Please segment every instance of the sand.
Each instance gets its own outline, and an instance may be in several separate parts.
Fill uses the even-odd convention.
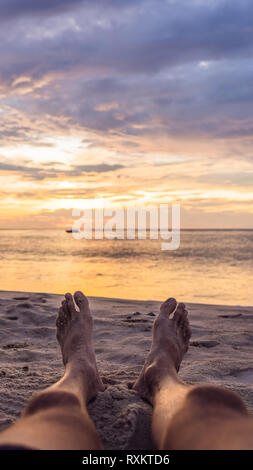
[[[98,428],[104,445],[106,449],[153,449],[150,432],[150,423],[152,407],[146,403],[129,387],[138,375],[150,346],[152,324],[159,311],[159,303],[152,301],[141,301],[99,298],[89,298],[95,322],[94,341],[99,369],[107,389],[97,397],[95,401],[89,405],[89,411]],[[0,292],[0,429],[4,429],[18,418],[29,397],[37,390],[45,388],[60,378],[63,372],[60,350],[55,338],[55,317],[63,296],[41,293]],[[219,384],[237,392],[245,401],[249,410],[253,413],[253,307],[235,307],[194,304],[187,304],[193,333],[189,350],[181,366],[180,374],[183,379],[192,384],[204,382]]]

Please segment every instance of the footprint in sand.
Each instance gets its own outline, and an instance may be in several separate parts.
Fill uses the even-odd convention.
[[[151,311],[152,312],[150,312],[146,314],[152,317],[155,317],[157,315],[155,313]]]
[[[146,323],[150,320],[145,319],[133,318],[130,316],[129,316],[124,320],[123,320],[124,322],[131,323]]]
[[[232,319],[240,317],[243,315],[240,313],[236,314],[226,315],[218,315],[219,317],[224,318],[234,318]]]
[[[194,341],[190,342],[190,346],[199,347],[211,348],[216,346],[220,344],[218,341],[212,340],[207,340],[203,341]]]
[[[20,296],[18,297],[13,297],[13,300],[21,300],[26,301],[24,300],[29,300],[30,297]]]
[[[3,346],[3,349],[19,349],[28,347],[30,345],[27,343],[11,343],[13,344],[8,344]]]
[[[33,307],[32,303],[28,302],[23,302],[25,303],[21,303],[17,305],[17,308],[22,308],[31,309]]]
[[[244,369],[232,370],[230,373],[230,377],[234,380],[241,383],[248,384],[253,384],[253,369],[248,368],[250,369]]]

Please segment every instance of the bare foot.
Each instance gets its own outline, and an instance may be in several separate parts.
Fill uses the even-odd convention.
[[[66,294],[58,313],[56,321],[57,331],[56,336],[61,348],[63,361],[64,365],[69,367],[74,376],[82,377],[85,383],[86,399],[88,401],[105,388],[102,382],[97,369],[95,354],[92,342],[93,321],[89,307],[88,298],[81,292],[79,291],[74,294],[75,301],[80,311],[78,312],[75,307],[72,295]]]
[[[151,349],[148,355],[140,375],[133,387],[142,397],[153,403],[154,392],[160,387],[163,380],[167,378],[174,378],[177,374],[184,355],[188,349],[191,332],[187,315],[188,313],[183,303],[178,304],[174,298],[170,298],[161,305],[160,309],[160,313],[153,326],[153,337]],[[174,311],[173,319],[168,318]]]

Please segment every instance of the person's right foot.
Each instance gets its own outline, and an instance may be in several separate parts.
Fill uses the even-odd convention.
[[[188,313],[183,303],[178,304],[174,298],[170,298],[161,305],[160,309],[160,313],[153,326],[153,337],[151,350],[148,355],[140,375],[133,387],[142,397],[152,403],[155,391],[159,388],[163,380],[167,377],[175,377],[178,371],[184,355],[188,349],[191,332],[187,315]],[[168,318],[174,311],[173,319]]]
[[[63,362],[65,366],[69,366],[73,378],[79,379],[83,380],[84,388],[87,401],[96,396],[99,391],[104,391],[105,388],[99,375],[96,362],[95,354],[92,342],[93,321],[89,307],[89,303],[87,297],[79,291],[74,294],[74,299],[80,311],[77,311],[74,304],[73,298],[71,294],[66,294],[58,313],[56,321],[57,331],[57,339],[61,347]]]

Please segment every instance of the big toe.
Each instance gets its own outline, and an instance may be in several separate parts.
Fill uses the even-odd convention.
[[[81,311],[83,311],[88,308],[88,304],[89,305],[87,297],[80,291],[76,291],[78,292],[75,292],[74,297],[76,303],[80,310]]]
[[[161,313],[163,313],[169,316],[175,309],[177,305],[177,302],[175,298],[169,298],[161,305],[160,309]]]
[[[71,318],[73,319],[75,317],[76,311],[72,295],[70,293],[66,293],[68,294],[65,294],[65,300],[62,305],[63,305],[67,306],[65,307],[68,311]]]

